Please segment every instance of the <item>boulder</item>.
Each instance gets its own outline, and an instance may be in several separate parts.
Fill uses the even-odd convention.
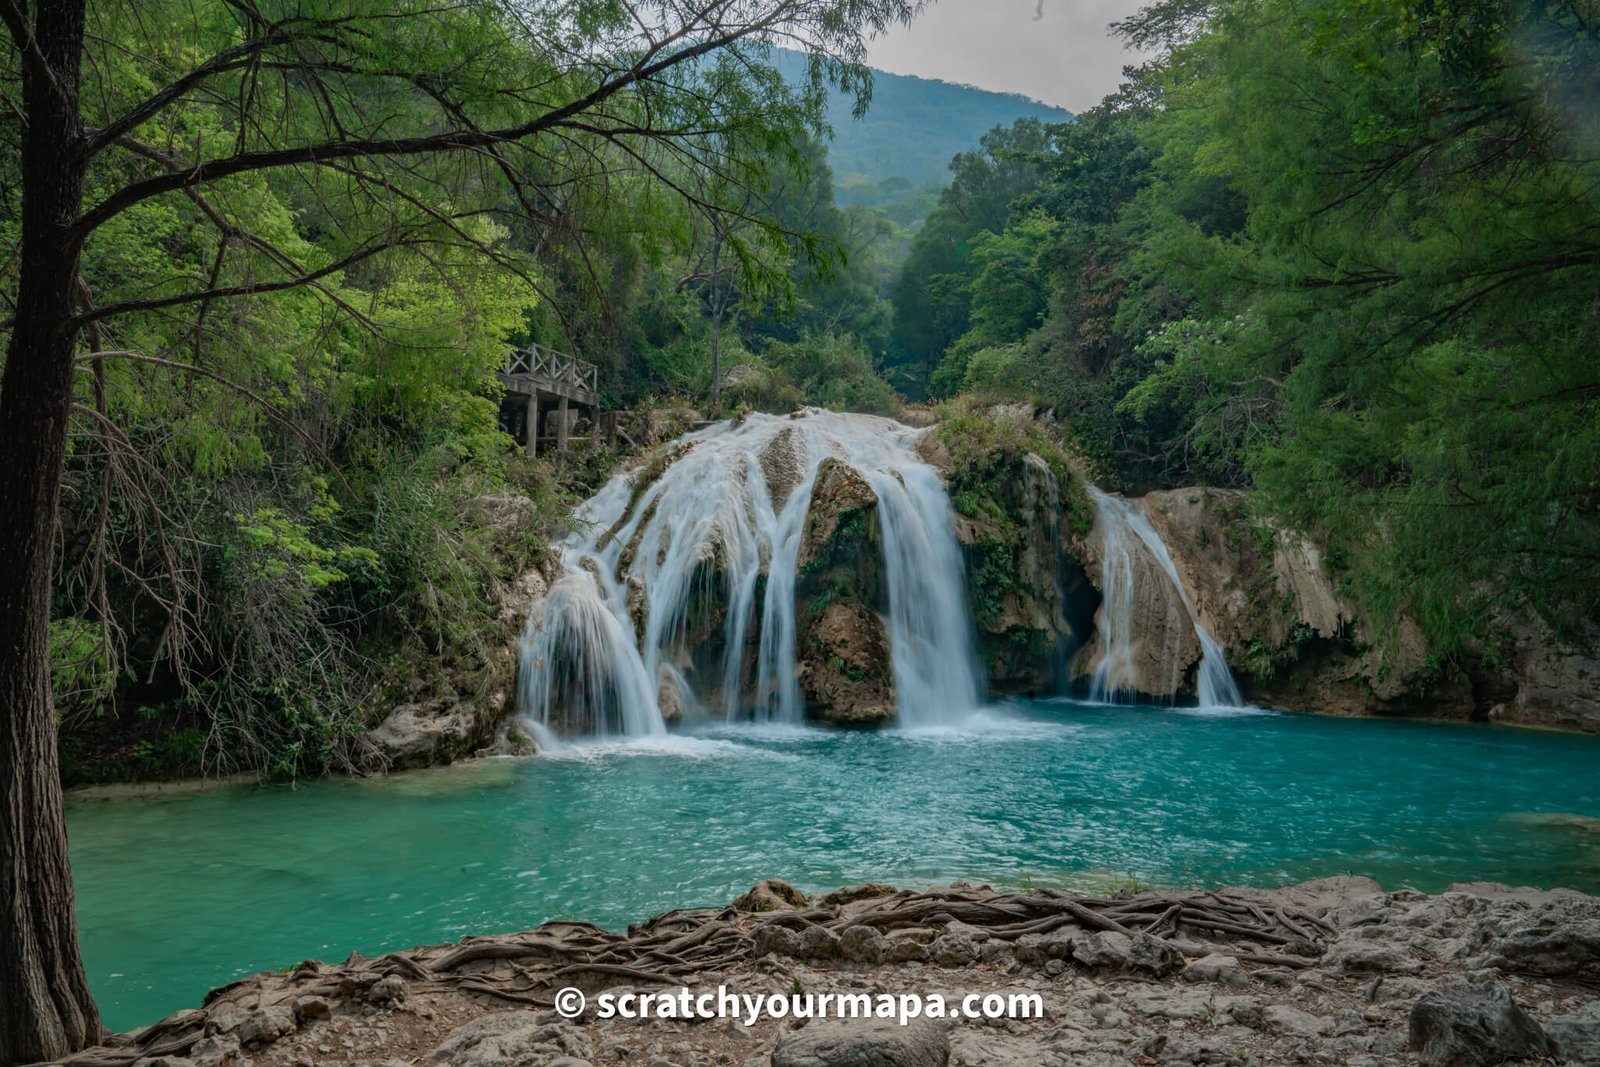
[[[1024,934],[1015,941],[1015,955],[1018,961],[1038,965],[1052,959],[1071,959],[1075,939],[1082,933],[1071,929],[1059,929],[1043,934]]]
[[[504,1067],[509,1064],[541,1065],[547,1067],[557,1062],[588,1062],[593,1055],[592,1041],[581,1029],[565,1023],[553,1021],[551,1015],[512,1010],[481,1016],[453,1030],[439,1046],[420,1062],[457,1067]]]
[[[331,1005],[324,997],[312,995],[299,996],[294,1002],[292,1009],[295,1019],[299,1024],[303,1025],[316,1020],[323,1020],[331,1017]]]
[[[373,769],[388,770],[414,769],[448,762],[471,749],[480,726],[478,709],[470,702],[464,703],[450,697],[442,697],[422,703],[403,704],[393,709],[381,724],[364,735],[365,755],[364,763]]]
[[[515,756],[530,756],[537,753],[539,746],[529,721],[522,716],[515,716],[507,724],[503,741],[503,753]]]
[[[918,1019],[904,1026],[893,1020],[818,1020],[780,1039],[771,1057],[772,1067],[946,1067],[950,1059],[950,1041],[946,1028],[938,1022]]]
[[[964,967],[974,962],[978,957],[978,947],[973,937],[963,930],[957,929],[948,929],[932,943],[930,953],[935,962],[945,967]]]
[[[1395,945],[1365,939],[1349,939],[1338,942],[1327,951],[1322,960],[1324,966],[1339,973],[1348,974],[1417,974],[1423,970],[1423,963]]]
[[[1103,974],[1138,974],[1161,977],[1173,974],[1183,969],[1185,960],[1181,951],[1171,944],[1141,932],[1132,937],[1112,931],[1088,934],[1074,942],[1072,957],[1091,970]]]
[[[929,948],[935,936],[934,931],[927,929],[911,929],[893,930],[886,936],[887,950],[886,960],[891,963],[904,962],[923,962],[929,958]]]
[[[1485,1067],[1515,1059],[1540,1057],[1553,1051],[1553,1044],[1537,1022],[1516,1004],[1506,987],[1492,981],[1455,978],[1443,980],[1416,1002],[1409,1016],[1409,1047],[1424,1067]]]
[[[401,1004],[407,999],[408,991],[403,979],[395,975],[390,975],[381,979],[372,986],[368,992],[368,998],[372,1003],[382,1006],[392,1006]]]
[[[840,937],[825,927],[814,925],[806,928],[800,935],[796,955],[803,959],[820,960],[830,960],[840,958]]]
[[[188,1058],[193,1061],[195,1067],[221,1067],[226,1064],[238,1063],[239,1044],[236,1038],[225,1034],[212,1034],[199,1039],[188,1051]]]
[[[884,959],[888,950],[888,943],[878,929],[861,923],[846,928],[840,936],[839,947],[840,955],[847,960],[869,964],[880,964]]]
[[[753,912],[770,912],[803,908],[809,904],[804,894],[790,884],[780,879],[764,879],[733,901],[732,907],[740,911]]]
[[[1223,986],[1244,987],[1250,984],[1250,977],[1240,962],[1234,957],[1218,953],[1214,953],[1193,961],[1184,968],[1180,977],[1187,982],[1213,982]]]
[[[685,715],[685,698],[680,678],[671,667],[663,663],[658,674],[658,705],[664,722],[681,722]]]
[[[241,1045],[247,1048],[265,1046],[298,1029],[292,1009],[285,1006],[274,1006],[248,1012],[240,1020],[236,1030],[236,1036]]]
[[[774,924],[766,924],[756,928],[753,933],[753,953],[757,958],[768,955],[797,956],[800,949],[800,938],[796,932],[785,927]]]

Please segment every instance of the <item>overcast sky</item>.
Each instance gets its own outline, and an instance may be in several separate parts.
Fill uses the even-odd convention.
[[[1107,29],[1109,23],[1127,16],[1143,6],[1142,0],[1000,0],[936,0],[910,25],[870,44],[869,64],[891,72],[938,78],[997,91],[1015,92],[1077,112],[1089,108],[1117,86],[1123,66],[1137,60]]]

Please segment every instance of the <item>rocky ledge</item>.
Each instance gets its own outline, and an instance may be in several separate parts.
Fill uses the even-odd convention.
[[[1471,883],[1438,895],[1384,891],[1371,880],[1343,876],[1275,890],[1128,893],[1101,899],[1048,889],[1013,895],[961,884],[920,893],[870,884],[808,898],[783,882],[766,881],[721,911],[670,912],[619,935],[576,923],[552,923],[530,932],[329,965],[307,962],[288,973],[258,975],[214,991],[200,1007],[71,1059],[78,1067],[225,1067],[332,1064],[571,1067],[624,1063],[652,1067],[1021,1067],[1141,1064],[1414,1064],[1461,1067],[1509,1062],[1600,1064],[1600,899],[1581,894]],[[556,990],[570,986],[597,993],[687,988],[712,992],[721,984],[743,994],[1039,994],[1044,1017],[995,1021],[764,1020],[751,1027],[737,1021],[565,1019],[553,1009]]]

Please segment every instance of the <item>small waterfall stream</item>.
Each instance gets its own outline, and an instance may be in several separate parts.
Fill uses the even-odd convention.
[[[1201,652],[1195,683],[1200,707],[1241,707],[1245,703],[1221,648],[1200,621],[1167,547],[1151,523],[1143,503],[1111,495],[1091,486],[1089,491],[1096,509],[1096,527],[1100,540],[1103,607],[1098,631],[1099,655],[1090,683],[1090,700],[1107,703],[1132,702],[1149,699],[1128,682],[1133,675],[1132,659],[1138,653],[1134,631],[1141,553],[1164,575],[1187,617]],[[1176,647],[1163,648],[1161,659],[1170,673],[1166,692],[1176,692],[1183,661]]]
[[[664,705],[691,717],[800,723],[805,713],[797,676],[796,566],[819,467],[829,456],[848,464],[875,492],[887,590],[887,631],[901,725],[934,724],[978,706],[982,693],[954,514],[938,474],[915,456],[911,447],[918,431],[884,418],[809,410],[792,418],[755,414],[683,437],[664,469],[630,472],[614,479],[578,510],[577,530],[560,545],[563,574],[528,622],[519,652],[519,711],[544,741],[556,735],[643,737],[665,732]],[[720,637],[722,660],[713,671],[694,659],[705,654],[707,628]],[[715,692],[695,694],[685,678],[720,678]]]

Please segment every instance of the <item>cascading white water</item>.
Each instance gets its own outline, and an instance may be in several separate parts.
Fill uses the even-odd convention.
[[[1195,684],[1200,707],[1240,707],[1245,704],[1220,646],[1203,626],[1166,546],[1151,523],[1142,502],[1112,496],[1092,486],[1088,488],[1096,509],[1096,526],[1100,540],[1103,606],[1098,630],[1099,656],[1090,683],[1090,700],[1113,703],[1149,698],[1124,684],[1136,643],[1133,631],[1137,576],[1136,553],[1146,553],[1165,577],[1185,612],[1201,651]],[[1177,648],[1168,648],[1163,659],[1172,675],[1167,691],[1175,693],[1181,664]]]
[[[563,575],[528,624],[520,648],[520,713],[540,729],[568,734],[645,736],[665,731],[662,701],[726,720],[745,716],[795,724],[805,719],[796,666],[796,568],[813,489],[822,461],[832,456],[856,470],[875,492],[887,587],[889,644],[901,724],[913,726],[938,722],[976,707],[982,697],[953,509],[938,475],[911,451],[917,431],[889,419],[809,410],[791,417],[752,415],[688,435],[652,484],[642,471],[616,477],[577,512],[578,530],[560,545]],[[685,681],[708,604],[721,607],[722,658],[710,707],[703,709]]]

